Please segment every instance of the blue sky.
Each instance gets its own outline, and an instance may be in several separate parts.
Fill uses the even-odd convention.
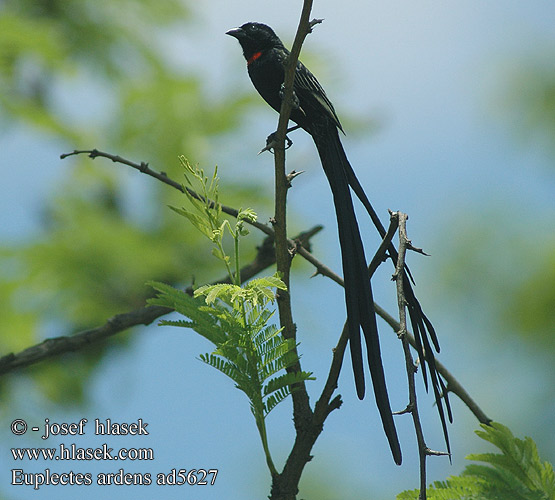
[[[513,340],[494,345],[488,337],[490,325],[479,310],[467,318],[435,287],[438,266],[450,258],[441,252],[454,234],[452,220],[484,218],[491,208],[508,215],[500,223],[509,235],[513,230],[539,237],[526,221],[533,220],[553,226],[553,180],[548,153],[519,138],[504,97],[509,92],[512,75],[529,60],[547,59],[555,50],[555,5],[552,1],[368,2],[315,0],[312,16],[326,19],[306,41],[317,75],[340,114],[378,121],[379,129],[371,134],[351,133],[346,126],[345,148],[374,206],[385,218],[387,207],[409,213],[409,237],[433,256],[429,259],[411,256],[419,296],[439,331],[443,360],[491,416],[532,437],[542,418],[527,417],[527,409],[539,404],[530,388],[541,371],[532,359],[519,363],[526,350]],[[194,359],[210,347],[189,332],[154,326],[137,331],[128,351],[110,354],[90,381],[90,407],[78,412],[62,412],[53,407],[39,410],[53,422],[100,418],[132,422],[140,418],[149,423],[150,436],[109,440],[112,447],[153,447],[154,462],[110,463],[24,464],[25,471],[52,469],[92,472],[125,470],[131,472],[167,472],[173,468],[219,468],[215,486],[179,487],[90,487],[42,488],[32,494],[23,487],[8,487],[4,471],[0,491],[11,498],[132,498],[259,499],[267,496],[269,480],[254,423],[245,398],[223,376]],[[410,418],[398,422],[406,464],[400,469],[393,464],[372,399],[357,401],[349,368],[343,371],[339,388],[346,404],[330,417],[314,450],[314,460],[306,467],[306,479],[326,485],[331,498],[392,498],[396,492],[418,485]],[[297,27],[300,1],[284,0],[280,2],[206,1],[196,7],[200,23],[167,44],[173,61],[184,67],[202,64],[208,52],[216,63],[202,68],[208,78],[207,91],[224,93],[251,88],[237,42],[222,33],[249,20],[271,23],[288,46]],[[39,209],[68,167],[58,159],[62,146],[23,128],[0,137],[1,164],[4,179],[0,189],[0,233],[5,241],[31,237],[38,229]],[[292,291],[305,368],[315,372],[318,380],[310,386],[314,402],[322,385],[332,348],[344,319],[342,290],[321,277],[308,279],[312,270],[298,265]],[[324,222],[326,229],[316,240],[316,254],[336,270],[341,268],[331,197],[310,140],[297,132],[288,154],[289,168],[306,170],[289,194],[300,228]],[[472,432],[478,425],[465,408],[455,400],[452,432],[453,466],[445,459],[429,460],[429,481],[458,473],[465,465],[464,455],[485,448]],[[209,154],[223,176],[253,175],[272,180],[272,157],[246,148],[239,139],[222,158],[220,150]],[[406,392],[399,345],[385,324],[380,324],[384,356],[393,407],[404,408]],[[283,463],[294,437],[287,402],[269,417],[270,444],[277,464]],[[421,405],[429,447],[442,449],[442,439],[431,398],[423,395]],[[376,288],[377,301],[395,311],[393,289],[385,269]],[[253,132],[272,131],[278,116],[262,107],[253,119]],[[6,446],[41,446],[39,438],[4,436]],[[108,440],[90,435],[74,440],[80,447],[99,446]],[[3,452],[0,462],[3,471],[13,468],[13,461]],[[365,233],[369,247],[378,241],[371,230]],[[52,439],[48,446],[69,441]]]

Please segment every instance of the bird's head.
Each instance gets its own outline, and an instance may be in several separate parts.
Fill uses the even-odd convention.
[[[239,42],[243,50],[243,54],[248,61],[254,54],[269,49],[277,47],[283,47],[282,43],[273,30],[268,26],[264,24],[252,22],[248,22],[237,28],[234,28],[226,32],[226,34],[235,37]]]

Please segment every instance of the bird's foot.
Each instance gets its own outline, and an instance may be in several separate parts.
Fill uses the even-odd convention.
[[[277,145],[276,134],[278,132],[274,132],[268,136],[266,140],[266,146],[262,149],[260,150],[258,154],[260,154],[266,151],[269,151],[273,153],[273,152],[278,144]],[[289,138],[288,136],[285,136],[285,150],[289,149],[293,143]]]

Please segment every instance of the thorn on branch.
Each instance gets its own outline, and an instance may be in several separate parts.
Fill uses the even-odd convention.
[[[304,170],[298,171],[293,170],[288,174],[287,174],[286,178],[288,186],[289,189],[292,185],[291,183],[294,178],[300,175],[305,172]]]
[[[329,412],[334,411],[332,410],[338,409],[342,406],[343,402],[340,394],[339,394],[331,400],[328,406],[328,408]]]
[[[447,452],[437,451],[429,449],[431,448],[426,447],[424,451],[427,456],[451,456],[451,453]]]
[[[391,413],[394,415],[403,415],[409,413],[411,413],[414,409],[414,405],[409,403],[405,408],[405,409],[399,411],[393,412]]]
[[[312,33],[313,29],[317,24],[321,24],[324,20],[323,18],[313,18],[308,24],[308,29],[307,31],[309,34]]]
[[[407,250],[410,250],[425,256],[430,256],[430,254],[428,254],[425,252],[424,252],[422,248],[414,247],[411,242],[412,241],[408,241],[407,244]]]

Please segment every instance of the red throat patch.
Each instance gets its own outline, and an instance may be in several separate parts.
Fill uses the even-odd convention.
[[[262,56],[262,52],[255,52],[247,61],[247,65],[249,65],[255,61]]]

